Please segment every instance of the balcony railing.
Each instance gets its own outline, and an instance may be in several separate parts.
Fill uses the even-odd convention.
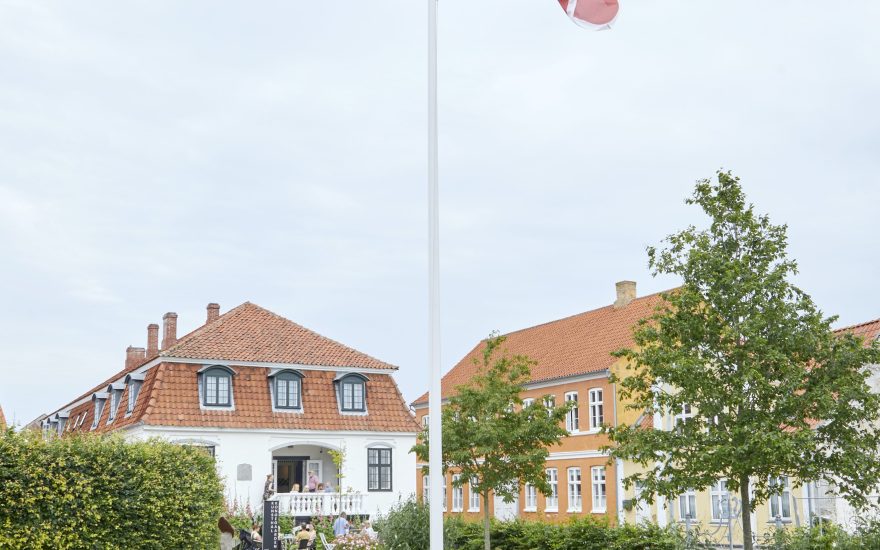
[[[367,495],[357,492],[340,493],[279,493],[273,496],[273,500],[279,501],[279,514],[290,515],[299,517],[310,516],[334,516],[344,511],[347,515],[367,515]]]

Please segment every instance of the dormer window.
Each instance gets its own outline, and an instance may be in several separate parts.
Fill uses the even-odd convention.
[[[298,410],[302,408],[302,382],[303,376],[300,372],[292,370],[281,370],[270,375],[271,385],[275,407],[279,409],[289,409]]]
[[[94,429],[98,426],[108,395],[106,392],[102,392],[98,393],[93,393],[92,400],[94,404],[94,415],[92,425],[92,429]]]
[[[116,383],[108,385],[107,392],[110,397],[110,409],[108,415],[108,423],[113,421],[116,417],[116,413],[125,387],[123,383]]]
[[[62,435],[68,422],[69,416],[69,412],[65,412],[56,414],[57,422],[57,432],[60,437]]]
[[[126,376],[125,383],[128,388],[126,414],[131,414],[134,409],[140,389],[143,383],[145,376],[142,372],[137,374],[130,374]]]
[[[203,369],[200,373],[200,392],[202,396],[202,404],[207,407],[231,407],[233,402],[232,389],[232,379],[234,372],[228,367],[216,365]]]
[[[340,408],[343,412],[366,412],[366,384],[367,378],[360,374],[354,373],[350,373],[337,377],[336,381],[338,385],[337,393],[339,398]]]

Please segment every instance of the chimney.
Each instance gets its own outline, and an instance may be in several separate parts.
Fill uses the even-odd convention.
[[[154,323],[148,325],[147,329],[148,333],[147,338],[147,345],[146,354],[148,357],[152,357],[158,354],[158,337],[159,325]]]
[[[145,349],[131,346],[126,349],[126,354],[125,369],[128,370],[134,367],[138,364],[145,359]]]
[[[616,300],[614,304],[614,309],[625,307],[636,298],[636,282],[632,281],[620,281],[616,283]]]
[[[163,334],[162,349],[165,350],[172,346],[177,342],[177,338],[176,334],[177,330],[177,314],[174,312],[168,312],[163,317]]]
[[[219,304],[215,303],[209,303],[207,306],[207,317],[206,324],[207,324],[215,320],[219,317],[219,312],[220,308]]]

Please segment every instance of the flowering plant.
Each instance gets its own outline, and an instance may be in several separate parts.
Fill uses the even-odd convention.
[[[365,534],[353,533],[343,536],[337,537],[334,541],[336,550],[379,550],[380,546],[379,541]]]

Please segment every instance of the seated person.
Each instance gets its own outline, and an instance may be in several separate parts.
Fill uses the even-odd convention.
[[[297,543],[304,540],[309,542],[312,538],[312,535],[309,530],[308,526],[304,523],[300,524],[300,529],[296,535],[295,539]],[[303,546],[298,544],[301,548]]]
[[[319,483],[317,487],[317,488],[316,492],[321,493],[325,492],[324,491],[324,483]]]
[[[256,522],[252,524],[251,537],[254,542],[262,542],[262,538],[260,532],[261,527]]]
[[[300,493],[300,486],[298,483],[294,483],[293,487],[291,492],[296,493]]]
[[[361,531],[362,533],[367,535],[370,539],[377,539],[377,533],[373,530],[369,521],[363,523]]]

